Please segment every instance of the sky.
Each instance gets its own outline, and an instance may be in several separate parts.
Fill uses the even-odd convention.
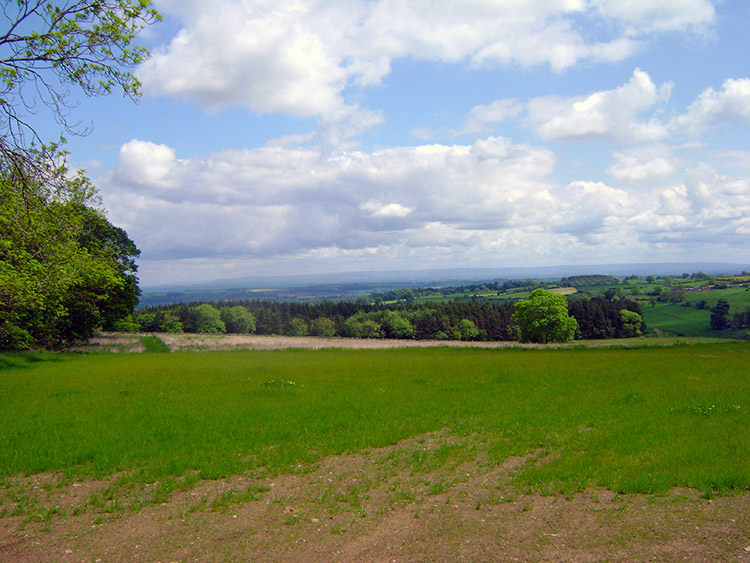
[[[138,264],[142,287],[251,276],[361,271],[676,262],[750,263],[750,1],[740,0],[156,0],[164,21],[144,30],[139,38],[153,56],[134,72],[142,82],[143,96],[137,105],[118,96],[79,100],[73,114],[92,131],[85,137],[68,137],[71,165],[85,169],[99,190],[110,221],[126,230],[142,252]]]

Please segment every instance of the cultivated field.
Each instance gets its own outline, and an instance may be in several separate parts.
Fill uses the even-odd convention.
[[[375,350],[295,349],[144,353],[0,356],[0,561],[426,561],[565,560],[569,561],[738,560],[750,558],[750,347],[747,343],[682,344],[672,347],[532,349],[435,348]],[[130,348],[166,349],[133,337]]]

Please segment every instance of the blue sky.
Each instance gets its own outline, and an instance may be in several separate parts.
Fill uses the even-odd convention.
[[[722,261],[748,263],[750,246],[750,3],[745,0],[471,0],[438,2],[433,0],[277,0],[157,0],[164,22],[143,31],[141,41],[154,56],[137,71],[145,94],[137,105],[116,96],[80,100],[73,116],[94,126],[88,137],[68,137],[72,165],[86,169],[100,191],[112,222],[124,227],[142,251],[139,270],[143,287],[254,275],[435,268],[528,266],[638,262]]]

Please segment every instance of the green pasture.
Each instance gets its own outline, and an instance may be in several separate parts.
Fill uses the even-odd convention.
[[[653,348],[501,350],[465,349],[313,350],[108,354],[69,356],[0,355],[0,481],[22,474],[57,472],[74,476],[102,476],[124,471],[143,484],[192,474],[205,479],[264,470],[266,474],[303,470],[326,456],[384,446],[433,431],[445,431],[464,437],[463,456],[483,456],[483,463],[500,464],[510,456],[531,455],[542,462],[523,464],[514,477],[518,490],[576,491],[597,485],[624,492],[665,492],[676,486],[696,487],[707,492],[743,490],[750,486],[750,343],[725,343]]]
[[[726,289],[719,289],[700,291],[687,292],[685,295],[685,301],[693,304],[702,300],[706,301],[709,308],[715,307],[719,299],[726,299],[730,306],[730,316],[735,313],[744,311],[750,308],[750,288],[738,287],[730,287]]]
[[[678,303],[656,303],[652,306],[648,303],[641,303],[643,318],[649,330],[656,329],[669,334],[685,336],[711,336],[717,334],[710,329],[710,319],[711,311],[706,309],[700,310],[693,306],[686,307]]]

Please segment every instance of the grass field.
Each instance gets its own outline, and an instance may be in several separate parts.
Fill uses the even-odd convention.
[[[717,334],[710,329],[710,319],[711,311],[707,309],[700,310],[694,307],[685,307],[677,303],[657,303],[653,306],[643,302],[642,307],[643,318],[650,330],[656,328],[664,333],[685,336],[711,336]]]
[[[715,307],[719,299],[726,299],[730,306],[730,313],[745,311],[750,307],[750,289],[742,287],[731,287],[727,289],[721,289],[691,292],[686,293],[685,298],[685,302],[694,303],[703,300],[707,301],[708,308]]]
[[[303,350],[59,356],[0,356],[0,481],[22,474],[61,472],[74,476],[103,476],[125,471],[129,479],[145,483],[185,477],[214,478],[257,471],[273,473],[303,471],[326,456],[388,445],[413,436],[441,430],[469,439],[414,457],[410,463],[440,465],[450,459],[483,456],[498,465],[510,456],[533,456],[542,463],[531,463],[517,471],[514,484],[520,491],[575,492],[596,485],[623,492],[664,492],[679,486],[698,488],[708,493],[745,490],[750,484],[750,349],[746,342],[662,348],[538,350],[420,349],[400,350]]]

